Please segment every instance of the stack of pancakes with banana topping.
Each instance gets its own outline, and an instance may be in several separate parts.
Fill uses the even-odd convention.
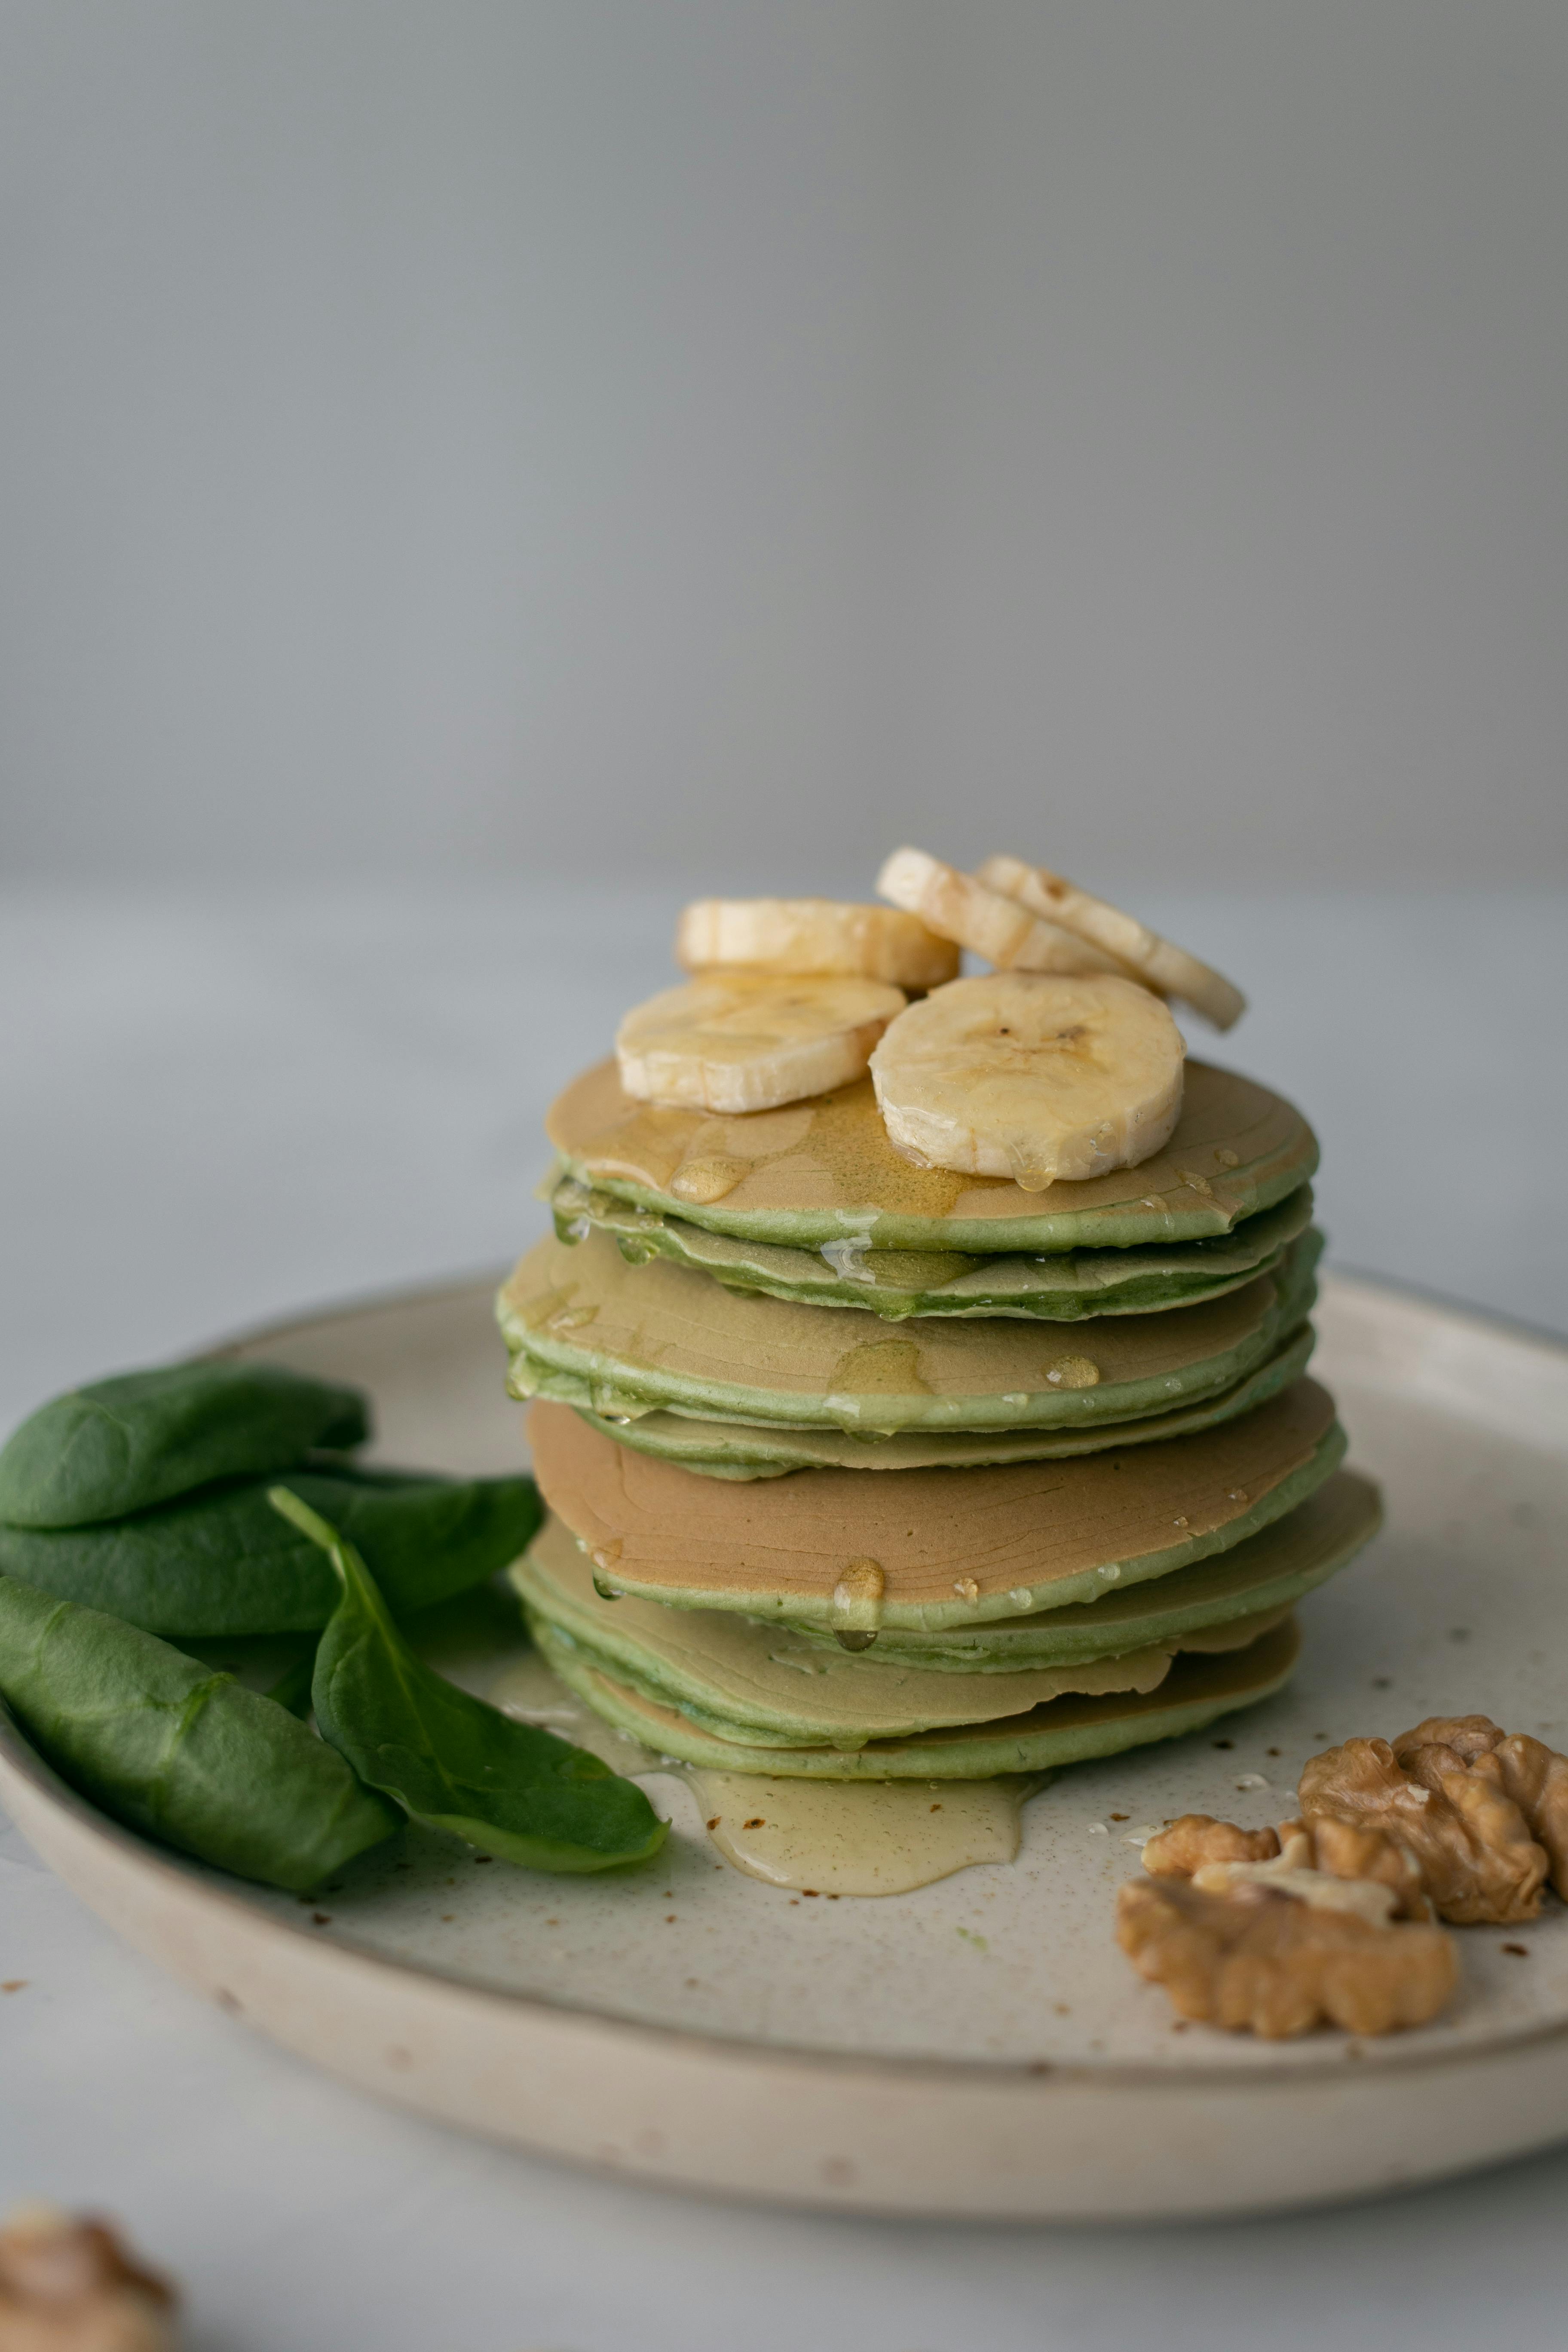
[[[555,1235],[527,1254],[498,1304],[550,1518],[515,1577],[547,1663],[599,1714],[656,1752],[709,1769],[832,1780],[970,1779],[1039,1770],[1192,1731],[1279,1688],[1298,1654],[1291,1604],[1346,1564],[1378,1525],[1376,1489],[1347,1468],[1331,1399],[1307,1373],[1319,1235],[1311,1223],[1315,1139],[1294,1108],[1254,1081],[1186,1057],[1168,998],[1228,1026],[1243,1000],[1216,972],[1055,877],[1003,858],[968,877],[906,850],[880,877],[899,910],[825,901],[710,901],[687,910],[677,951],[693,978],[627,1016],[616,1056],[575,1080],[549,1113]],[[959,979],[961,945],[997,968]]]

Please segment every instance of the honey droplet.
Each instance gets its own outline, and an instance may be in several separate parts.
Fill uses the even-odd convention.
[[[1226,1169],[1234,1169],[1240,1164],[1239,1154],[1228,1146],[1216,1147],[1215,1157],[1217,1163]]]
[[[618,1538],[611,1538],[603,1546],[595,1548],[591,1551],[590,1556],[595,1567],[607,1571],[617,1563],[624,1551],[624,1540]]]
[[[1019,1189],[1028,1193],[1037,1194],[1049,1188],[1055,1181],[1054,1171],[1042,1166],[1037,1160],[1034,1144],[1026,1139],[1016,1141],[1009,1139],[1003,1144],[1010,1173]]]
[[[879,1629],[886,1577],[880,1563],[871,1558],[856,1558],[847,1566],[832,1591],[830,1622],[841,1646],[851,1649],[868,1647]]]
[[[1190,1524],[1188,1517],[1184,1515],[1177,1515],[1173,1517],[1172,1525],[1180,1529],[1186,1529]]]
[[[566,1306],[557,1309],[547,1317],[544,1328],[552,1336],[559,1336],[585,1327],[595,1319],[598,1312],[596,1306],[588,1305],[582,1307]]]
[[[856,1234],[827,1241],[820,1245],[819,1254],[840,1279],[874,1286],[877,1278],[874,1270],[866,1265],[866,1255],[871,1245],[869,1235]]]
[[[752,1161],[725,1156],[692,1159],[680,1164],[669,1181],[668,1191],[674,1198],[696,1204],[709,1204],[720,1200],[734,1189],[751,1171]]]
[[[567,1313],[579,1286],[574,1283],[564,1286],[549,1289],[520,1303],[518,1309],[520,1318],[530,1330],[552,1330],[557,1328],[561,1318]]]
[[[980,1596],[980,1588],[975,1579],[966,1575],[954,1580],[953,1590],[963,1601],[972,1604],[977,1602]]]
[[[846,1606],[871,1601],[880,1601],[885,1591],[885,1573],[879,1562],[871,1558],[858,1558],[848,1564],[836,1586],[834,1596],[836,1603]]]
[[[1098,1385],[1100,1376],[1099,1366],[1085,1356],[1068,1356],[1058,1360],[1047,1368],[1045,1377],[1047,1383],[1053,1386],[1072,1390],[1087,1389]]]
[[[654,1409],[651,1404],[628,1397],[612,1382],[594,1380],[589,1382],[591,1410],[603,1419],[614,1419],[623,1425],[628,1425]]]
[[[1212,1197],[1212,1187],[1207,1179],[1196,1171],[1180,1169],[1177,1173],[1182,1183],[1205,1198]]]
[[[902,1397],[931,1393],[921,1371],[921,1357],[918,1342],[909,1339],[886,1338],[860,1343],[844,1353],[833,1368],[827,1385],[828,1391],[849,1420],[870,1420],[856,1401],[867,1396]]]
[[[1227,1499],[1235,1503],[1245,1505],[1250,1501],[1249,1492],[1245,1486],[1239,1486],[1228,1491]]]
[[[1028,1612],[1033,1608],[1034,1596],[1031,1588],[1010,1588],[1009,1599],[1016,1610],[1021,1612]]]

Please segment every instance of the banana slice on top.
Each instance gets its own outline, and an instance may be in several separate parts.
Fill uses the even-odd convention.
[[[685,908],[677,931],[676,960],[689,972],[717,967],[749,967],[795,975],[852,975],[882,981],[905,989],[928,990],[955,977],[959,967],[959,948],[933,932],[912,914],[882,907],[823,899],[702,899]]]
[[[1093,897],[1046,868],[1029,866],[1012,856],[988,857],[978,870],[978,881],[1013,900],[1036,918],[1063,928],[1114,957],[1132,976],[1162,994],[1181,999],[1222,1031],[1230,1028],[1247,1006],[1244,995],[1223,975],[1114,907]]]
[[[1088,1179],[1147,1159],[1167,1143],[1181,1112],[1184,1043],[1167,1007],[1149,991],[1121,975],[1045,975],[1014,971],[957,980],[907,1009],[889,1027],[869,1060],[871,1075],[889,1142],[915,1163],[1013,1180],[1026,1192],[1039,1192],[1056,1181]]]
[[[630,1095],[655,1104],[731,1115],[768,1109],[836,1088],[865,1075],[870,1050],[907,1002],[900,988],[863,978],[788,977],[722,971],[662,992],[627,1013],[617,1031],[616,1050],[623,1088]]]
[[[1036,916],[1010,897],[917,849],[906,846],[893,853],[881,868],[875,884],[880,895],[921,919],[926,926],[1001,968],[1074,973],[1099,971],[1122,973],[1126,969],[1118,959],[1060,923]]]

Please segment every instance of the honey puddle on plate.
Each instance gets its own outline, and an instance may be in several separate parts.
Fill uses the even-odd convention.
[[[1043,1784],[1041,1776],[1014,1776],[977,1781],[834,1782],[688,1769],[685,1775],[698,1798],[711,1843],[732,1865],[773,1886],[823,1895],[880,1895],[909,1892],[976,1864],[1013,1861],[1019,1847],[1022,1801]]]
[[[711,1842],[727,1863],[772,1886],[821,1895],[876,1896],[909,1892],[974,1864],[1015,1860],[1020,1842],[1022,1804],[1050,1775],[1015,1775],[978,1781],[836,1782],[713,1771],[667,1762],[595,1715],[533,1654],[510,1665],[486,1693],[491,1704],[588,1749],[626,1775],[670,1770],[691,1788]]]

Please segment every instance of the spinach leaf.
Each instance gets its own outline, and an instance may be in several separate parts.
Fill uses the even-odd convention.
[[[293,1717],[306,1722],[312,1711],[311,1690],[314,1669],[314,1644],[310,1649],[282,1673],[268,1690],[266,1696]]]
[[[341,1584],[341,1600],[318,1648],[312,1692],[317,1725],[364,1780],[392,1795],[416,1819],[460,1836],[484,1852],[530,1868],[583,1873],[647,1859],[659,1849],[668,1829],[636,1784],[551,1733],[520,1723],[447,1681],[419,1662],[404,1643],[363,1560],[330,1525],[287,1488],[275,1488],[274,1506],[325,1550]]]
[[[117,1376],[61,1395],[35,1412],[0,1449],[0,1521],[30,1528],[55,1528],[91,1524],[143,1509],[222,1479],[279,1472],[298,1465],[312,1450],[353,1448],[370,1433],[366,1401],[358,1391],[264,1363],[205,1361]]]
[[[215,1639],[321,1628],[338,1603],[339,1581],[319,1547],[270,1507],[265,1483],[215,1489],[106,1525],[58,1529],[0,1528],[0,1570],[82,1605],[104,1610],[146,1631],[176,1637]],[[364,1553],[395,1615],[405,1616],[473,1585],[520,1556],[537,1529],[542,1513],[536,1487],[527,1475],[462,1481],[348,1468],[292,1475],[292,1488]]]
[[[315,1737],[284,1707],[113,1617],[58,1599],[0,1574],[0,1693],[27,1734],[67,1780],[103,1808],[137,1829],[239,1875],[302,1893],[401,1825],[396,1809],[362,1784],[341,1753]]]

